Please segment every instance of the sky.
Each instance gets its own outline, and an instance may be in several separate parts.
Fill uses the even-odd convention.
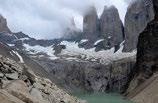
[[[83,16],[85,12],[89,6],[95,6],[99,15],[101,15],[105,5],[109,6],[113,5],[117,7],[120,15],[121,20],[124,22],[124,19],[127,8],[129,3],[124,0],[0,0],[0,14],[1,14],[7,19],[9,28],[14,32],[18,32],[21,31],[30,36],[39,39],[49,39],[58,38],[62,36],[63,36],[63,31],[69,26],[70,26],[72,18],[74,18],[77,28],[81,29],[82,31],[83,21]]]

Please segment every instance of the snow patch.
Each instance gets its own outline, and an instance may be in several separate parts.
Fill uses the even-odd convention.
[[[22,45],[27,49],[25,50],[29,52],[29,54],[31,54],[44,53],[48,55],[50,59],[55,60],[53,59],[57,59],[57,58],[54,54],[55,51],[53,50],[52,46],[45,47],[39,46],[41,45],[31,46],[27,44]]]
[[[24,63],[24,61],[21,55],[16,51],[14,51],[12,50],[13,53],[17,55],[21,63]]]
[[[71,57],[76,57],[77,60],[79,58],[85,60],[96,61],[104,64],[108,63],[107,64],[112,61],[125,58],[135,56],[137,51],[135,49],[133,52],[125,53],[122,52],[123,48],[123,43],[124,43],[123,41],[120,45],[120,49],[115,53],[114,54],[115,49],[114,47],[108,50],[104,50],[97,52],[96,53],[95,48],[85,50],[84,48],[80,48],[78,47],[78,43],[72,42],[63,41],[62,43],[61,41],[61,44],[66,45],[66,49],[63,50],[60,55],[62,56],[67,55],[65,56],[69,55]]]
[[[99,39],[101,40],[98,40],[93,44],[96,45],[101,42],[105,40],[103,39]]]
[[[87,42],[89,40],[87,39],[82,39],[80,42],[81,44]]]
[[[22,38],[18,39],[24,41],[25,40],[29,40],[31,38],[26,38],[28,37],[24,38]]]
[[[6,44],[11,47],[15,46],[15,44]]]
[[[125,53],[122,52],[124,44],[123,46],[124,41],[120,44],[120,48],[115,54],[115,49],[114,47],[108,50],[104,50],[96,52],[95,49],[96,49],[95,47],[90,49],[79,48],[78,45],[78,43],[74,42],[63,41],[59,44],[61,45],[65,45],[66,47],[66,49],[63,49],[60,54],[59,53],[56,57],[54,54],[55,51],[53,50],[52,46],[44,47],[38,45],[34,46],[31,46],[27,44],[24,44],[24,46],[28,52],[28,53],[34,55],[32,56],[36,56],[36,54],[40,55],[40,57],[44,56],[48,56],[51,60],[60,59],[60,58],[68,60],[85,61],[89,61],[96,62],[104,64],[108,64],[113,61],[129,57],[131,57],[135,56],[137,51],[135,49],[133,52]],[[47,54],[42,56],[41,53]],[[96,41],[98,42],[102,41],[100,40]]]

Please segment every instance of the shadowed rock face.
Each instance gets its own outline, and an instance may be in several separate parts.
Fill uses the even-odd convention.
[[[0,32],[11,33],[10,29],[8,28],[6,19],[1,15],[0,16]]]
[[[125,44],[124,51],[127,52],[131,51],[135,49],[136,49],[137,44],[138,42],[138,38],[139,34],[143,31],[149,21],[151,21],[154,17],[153,7],[152,3],[151,3],[147,0],[138,0],[135,2],[128,8],[127,13],[125,17]]]
[[[120,19],[119,14],[117,8],[116,8],[113,6],[109,7],[111,8],[105,7],[102,15],[101,16],[100,21],[101,35],[103,35],[103,37],[104,37],[106,41],[105,45],[108,45],[108,41],[109,43],[110,48],[116,46],[114,45],[119,45],[123,40],[123,25]]]
[[[154,4],[155,14],[156,14],[154,20],[150,21],[144,31],[140,34],[137,49],[138,47],[137,60],[137,69],[138,69],[141,76],[139,77],[142,79],[146,79],[150,77],[156,70],[157,72],[158,62],[158,51],[157,53],[158,49],[158,11],[157,13],[158,7],[158,0],[153,0]]]
[[[142,92],[143,91],[142,87],[140,91],[140,87],[146,83],[147,81],[147,85],[145,87],[151,86],[149,85],[154,82],[151,81],[153,81],[152,78],[155,78],[158,70],[158,36],[158,4],[158,0],[153,0],[154,9],[155,13],[155,16],[153,20],[148,23],[146,27],[143,31],[144,32],[140,33],[138,40],[137,51],[137,59],[136,63],[135,70],[132,74],[134,77],[131,82],[128,90],[129,94],[134,96],[137,97],[137,95],[139,96],[139,94],[134,94],[131,93],[131,91],[138,91]],[[156,92],[150,91],[150,94],[157,93],[157,90]],[[139,102],[142,103],[150,103],[145,101],[146,102]],[[150,98],[150,95],[149,97],[145,97],[143,100],[146,98]],[[157,98],[156,96],[155,100]],[[142,95],[145,96],[147,95]],[[157,80],[156,78],[155,80]],[[152,101],[154,101],[153,99]]]
[[[83,25],[83,29],[84,37],[87,39],[93,40],[94,39],[97,37],[97,28],[98,24],[97,26],[98,22],[98,19],[97,12],[95,7],[90,7],[88,11],[87,10],[87,14],[84,16]]]

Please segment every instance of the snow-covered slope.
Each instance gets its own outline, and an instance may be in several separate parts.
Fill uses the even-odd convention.
[[[89,61],[102,63],[105,64],[110,62],[113,61],[124,58],[130,57],[136,55],[136,51],[135,51],[128,53],[123,53],[122,51],[123,47],[123,43],[121,43],[120,48],[115,54],[114,52],[115,48],[112,48],[108,50],[104,50],[96,52],[95,49],[96,48],[89,49],[79,48],[78,43],[74,42],[62,41],[59,45],[65,45],[66,47],[66,49],[62,49],[61,53],[57,54],[59,55],[54,55],[55,50],[52,48],[55,46],[51,45],[53,46],[43,47],[38,45],[34,46],[31,46],[27,44],[22,45],[27,49],[24,50],[28,51],[29,54],[40,54],[41,57],[41,53],[45,53],[49,58],[55,60],[53,59],[58,59],[60,58],[70,60],[85,60]]]

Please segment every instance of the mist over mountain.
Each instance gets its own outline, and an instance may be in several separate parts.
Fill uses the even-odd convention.
[[[103,10],[105,5],[108,6],[115,5],[119,12],[122,21],[124,22],[124,19],[128,4],[125,0],[75,0],[26,0],[1,0],[0,3],[0,12],[3,16],[7,18],[9,27],[13,32],[17,32],[22,31],[27,34],[35,38],[42,39],[58,38],[62,36],[63,35],[63,31],[71,24],[71,18],[74,18],[77,28],[82,29],[83,20],[83,16],[89,6],[95,6],[97,10],[98,15],[100,16]]]

